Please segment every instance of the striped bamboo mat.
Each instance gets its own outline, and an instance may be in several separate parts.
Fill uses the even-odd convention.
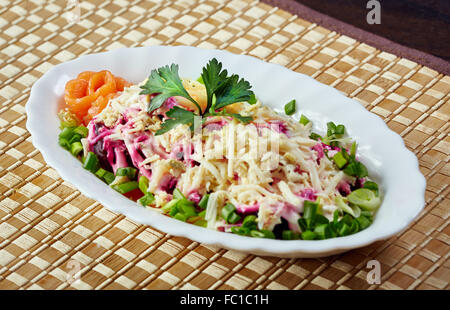
[[[79,1],[80,21],[71,25],[66,18],[68,11],[76,12],[77,6],[68,8],[66,0],[47,1],[41,0],[18,1],[0,0],[0,234],[0,289],[248,289],[448,289],[450,277],[449,248],[449,186],[450,174],[449,155],[450,77],[413,62],[382,51],[299,18],[287,12],[256,1],[246,0],[182,0],[178,1],[146,0],[99,0]],[[255,256],[203,245],[184,238],[174,237],[134,222],[105,208],[95,201],[85,197],[45,164],[41,155],[32,145],[30,135],[25,128],[26,116],[24,107],[33,83],[53,66],[81,55],[119,48],[162,44],[167,45],[187,45],[227,50],[234,53],[252,55],[308,75],[341,91],[384,119],[390,128],[402,136],[406,144],[419,158],[421,170],[427,179],[426,208],[406,231],[388,240],[339,255],[320,259],[285,259]],[[381,284],[370,284],[366,279],[370,259],[381,263]],[[78,266],[82,277],[75,282],[73,277]]]

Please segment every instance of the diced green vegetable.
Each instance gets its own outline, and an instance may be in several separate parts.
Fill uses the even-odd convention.
[[[148,189],[149,184],[149,180],[146,176],[142,175],[139,178],[138,183],[139,189],[140,189],[142,193],[146,194]]]
[[[97,157],[93,152],[89,152],[84,162],[84,167],[85,169],[90,171],[93,173],[94,173],[98,170],[99,166],[99,161]]]
[[[127,182],[119,184],[113,185],[112,188],[119,192],[119,193],[124,194],[129,192],[138,188],[138,183],[135,181],[129,181],[131,182]]]
[[[229,223],[234,224],[238,222],[241,218],[241,216],[239,216],[236,212],[232,212],[228,219],[228,221]]]
[[[195,212],[195,207],[191,206],[193,205],[186,204],[182,204],[181,202],[180,207],[180,212],[184,213],[187,217],[196,216],[197,214],[196,210]]]
[[[256,224],[257,217],[254,215],[249,215],[245,217],[243,221],[242,226],[247,227],[255,226]]]
[[[254,237],[261,238],[265,238],[265,234],[263,232],[256,230],[251,230],[250,233],[251,236]]]
[[[282,239],[285,240],[294,240],[299,239],[299,235],[293,231],[291,230],[284,230],[282,233]]]
[[[176,213],[173,217],[178,220],[183,221],[185,222],[187,218],[186,215],[185,215],[181,213]]]
[[[104,175],[108,172],[105,169],[101,168],[99,168],[95,174],[97,175],[95,176],[99,176],[98,177],[103,179]]]
[[[306,116],[302,114],[300,118],[299,123],[306,126],[310,121]]]
[[[209,194],[205,194],[199,202],[198,205],[201,209],[206,209],[209,198]]]
[[[112,183],[114,181],[115,177],[115,175],[111,172],[107,171],[104,175],[103,178],[108,185]]]
[[[227,220],[225,221],[229,222],[229,219],[232,214],[235,213],[236,209],[234,205],[230,203],[228,203],[224,206],[223,207],[221,211],[221,214],[224,220]]]
[[[172,204],[168,207],[167,208],[169,212],[169,215],[173,217],[173,216],[179,212],[179,209],[177,204],[179,200],[178,200],[175,199],[168,203],[168,204],[172,202],[173,202],[173,206]],[[167,204],[166,205],[167,207]]]
[[[301,234],[302,239],[305,240],[314,240],[316,237],[316,233],[313,232],[309,230],[306,231]]]
[[[155,199],[154,195],[152,193],[148,192],[145,195],[139,199],[139,203],[144,206],[147,206],[151,204]]]
[[[312,132],[309,137],[310,139],[318,141],[316,140],[318,140],[322,138],[320,135],[313,132]]]
[[[194,225],[203,227],[207,227],[207,221],[202,219],[200,220],[199,220],[193,223]]]
[[[343,153],[342,152],[338,152],[333,156],[333,160],[340,170],[341,169],[347,164],[347,160],[344,157]]]
[[[331,234],[330,229],[328,224],[322,224],[320,225],[319,225],[314,228],[314,232],[316,235],[318,239],[326,239],[331,237]]]
[[[259,231],[262,232],[264,234],[264,238],[275,239],[275,235],[272,231],[268,230],[266,230],[263,229]]]
[[[378,196],[379,191],[378,184],[374,182],[370,181],[366,181],[363,186],[363,188],[369,189],[375,192],[376,195]]]
[[[236,234],[243,235],[248,235],[250,234],[250,230],[246,227],[238,226],[233,226],[235,227],[231,227],[231,232]]]
[[[131,180],[135,179],[135,178],[137,174],[137,169],[136,169],[132,167],[121,167],[116,170],[116,176],[125,176],[129,178]]]
[[[360,178],[366,177],[368,174],[367,168],[360,162],[356,161],[352,161],[346,166],[344,170],[343,170],[345,174],[352,176],[354,176]]]
[[[173,192],[173,198],[178,199],[186,199],[186,198],[181,192],[178,188],[175,188]]]
[[[60,140],[61,139],[65,139],[69,141],[72,137],[74,133],[73,131],[73,127],[65,127],[61,132],[59,135]]]
[[[345,126],[343,125],[337,125],[335,130],[335,134],[338,135],[343,135],[345,132]]]
[[[89,131],[87,127],[83,126],[79,126],[75,128],[74,128],[73,132],[76,134],[79,134],[82,138],[86,138],[88,135]]]
[[[371,222],[368,218],[364,216],[359,216],[361,217],[356,218],[357,223],[358,222],[360,229],[361,230],[363,230],[370,226]]]
[[[81,135],[77,134],[73,134],[71,138],[69,139],[69,143],[72,144],[75,142],[80,142],[81,140]]]
[[[284,108],[286,116],[287,115],[291,115],[295,113],[296,109],[296,100],[294,99],[287,103]]]
[[[381,201],[379,197],[377,197],[373,191],[369,189],[365,188],[360,188],[350,193],[347,197],[348,200],[352,203],[359,206],[361,208],[365,210],[372,211],[378,208],[381,203]]]
[[[199,216],[205,218],[206,212],[206,210],[201,211],[198,215]]]
[[[76,156],[81,152],[83,151],[83,147],[81,143],[79,142],[75,142],[71,144],[71,148],[70,150],[72,155]]]

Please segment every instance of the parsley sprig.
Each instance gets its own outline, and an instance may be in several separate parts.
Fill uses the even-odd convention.
[[[253,105],[256,102],[254,93],[250,90],[251,86],[249,82],[235,74],[229,76],[227,70],[222,68],[222,63],[213,57],[202,70],[201,77],[206,89],[207,95],[207,107],[203,112],[200,106],[189,94],[184,87],[178,73],[179,66],[175,64],[152,70],[147,82],[142,86],[141,94],[157,94],[151,101],[148,107],[148,112],[152,112],[162,106],[167,99],[173,96],[180,96],[189,100],[194,103],[198,110],[198,115],[202,116],[225,116],[232,117],[244,123],[252,122],[252,118],[235,113],[228,113],[223,108],[234,103],[239,102],[246,101]],[[159,135],[169,131],[178,125],[183,124],[190,125],[191,130],[193,130],[194,118],[196,115],[194,112],[175,106],[165,114],[171,119],[167,119],[161,124],[161,129],[155,133]]]

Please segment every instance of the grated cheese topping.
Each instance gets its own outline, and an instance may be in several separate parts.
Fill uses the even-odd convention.
[[[142,174],[148,175],[150,180],[148,190],[156,195],[154,207],[159,208],[171,199],[170,186],[175,185],[187,197],[194,192],[200,195],[211,193],[205,214],[209,229],[214,229],[223,224],[218,216],[222,204],[228,201],[240,206],[258,205],[258,225],[260,229],[271,229],[285,217],[293,228],[298,230],[297,217],[302,210],[304,200],[309,198],[303,193],[307,191],[312,192],[327,206],[324,210],[325,216],[330,218],[336,208],[335,199],[339,194],[337,186],[345,177],[326,156],[321,158],[313,148],[318,142],[309,138],[311,131],[311,122],[305,126],[291,119],[278,114],[273,110],[259,103],[252,105],[245,103],[239,104],[240,114],[252,116],[253,120],[250,124],[244,124],[234,119],[226,117],[208,117],[203,124],[202,133],[192,136],[188,125],[181,125],[157,137],[154,132],[160,128],[162,121],[158,114],[164,116],[168,108],[162,107],[151,114],[146,111],[150,96],[139,94],[142,83],[127,88],[117,97],[110,100],[107,107],[92,120],[97,124],[103,124],[112,131],[107,138],[112,141],[123,141],[130,154],[134,151],[139,155],[138,165],[133,162]],[[297,211],[297,216],[286,216],[292,209]],[[177,98],[171,98],[177,104]]]

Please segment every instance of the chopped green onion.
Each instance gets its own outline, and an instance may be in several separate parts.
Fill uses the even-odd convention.
[[[329,222],[329,220],[324,216],[320,214],[316,214],[314,221],[314,224],[317,225],[324,224],[328,224]]]
[[[138,183],[135,181],[129,181],[131,182],[127,182],[119,184],[113,185],[112,188],[119,192],[119,193],[124,194],[138,188]]]
[[[353,234],[359,231],[359,223],[357,219],[354,219],[352,222],[352,224],[350,228],[350,234]]]
[[[178,188],[175,188],[173,192],[173,198],[178,199],[186,199],[186,198],[181,192]]]
[[[139,199],[139,203],[144,206],[147,206],[151,204],[155,199],[154,195],[152,193],[148,192],[145,195]]]
[[[345,223],[344,222],[340,230],[339,231],[339,236],[345,236],[349,235],[351,230],[349,226]]]
[[[116,176],[126,176],[131,180],[135,178],[137,173],[137,169],[130,167],[121,167],[116,170]]]
[[[65,127],[61,132],[59,135],[59,138],[68,140],[69,141],[72,137],[74,133],[73,132],[73,127]]]
[[[111,172],[107,171],[104,175],[103,178],[108,185],[112,183],[114,181],[115,177],[115,175]]]
[[[287,115],[291,115],[295,113],[296,109],[296,100],[294,99],[287,103],[284,108],[286,116]]]
[[[333,156],[333,160],[340,170],[341,169],[347,164],[347,160],[344,157],[343,153],[342,152],[338,152]]]
[[[316,237],[316,233],[315,233],[311,231],[308,230],[304,232],[301,235],[302,239],[305,240],[314,240]]]
[[[329,225],[325,224],[322,224],[315,227],[314,232],[316,235],[318,239],[326,239],[330,237],[331,235]]]
[[[169,209],[169,215],[172,217],[176,215],[179,211],[179,208],[177,204],[178,202],[178,200],[173,200],[170,202],[175,201],[177,202]]]
[[[73,131],[75,134],[79,134],[82,138],[86,138],[87,137],[89,132],[88,128],[87,128],[84,126],[80,126],[76,127]]]
[[[71,144],[71,154],[75,156],[77,156],[82,150],[83,152],[83,147],[81,143],[79,142],[75,142]]]
[[[254,237],[261,238],[265,238],[265,234],[263,232],[256,230],[251,230],[250,233],[251,236]]]
[[[367,168],[360,162],[356,161],[353,161],[347,165],[344,170],[343,170],[345,174],[352,176],[354,176],[360,178],[366,177],[368,174]]]
[[[353,142],[351,147],[350,156],[353,159],[355,159],[356,154],[357,146],[356,142]]]
[[[184,213],[187,217],[196,216],[197,216],[197,212],[195,211],[195,207],[191,206],[193,205],[184,204],[180,203],[180,208],[179,206],[180,212]]]
[[[173,217],[178,220],[183,221],[185,222],[187,218],[186,215],[185,215],[181,213],[176,213]]]
[[[231,227],[231,232],[236,234],[243,235],[247,235],[251,232],[250,231],[248,228],[240,226],[235,226]]]
[[[361,217],[356,218],[357,223],[358,222],[360,229],[361,230],[363,230],[370,226],[371,222],[369,219],[364,216],[359,216]]]
[[[71,146],[68,140],[64,138],[59,138],[58,143],[59,141],[59,145],[68,150],[72,147]]]
[[[334,211],[333,216],[333,223],[337,223],[339,217],[339,213],[340,213],[338,209]]]
[[[289,230],[284,230],[282,233],[282,239],[285,240],[294,240],[299,238],[298,234],[293,231]]]
[[[200,219],[193,223],[194,225],[203,227],[207,227],[207,221],[202,219]]]
[[[364,216],[369,219],[372,220],[373,214],[373,213],[374,212],[370,211],[363,210],[362,212],[361,210],[361,215]]]
[[[334,122],[328,122],[327,125],[327,136],[330,137],[334,135],[336,131],[336,124],[335,126]]]
[[[241,218],[237,213],[234,212],[229,216],[228,221],[229,223],[234,224],[238,222]]]
[[[103,178],[107,171],[105,169],[101,168],[99,168],[95,174],[100,178]]]
[[[345,132],[345,126],[343,125],[338,125],[337,127],[336,125],[335,134],[338,135],[343,135]]]
[[[318,140],[322,138],[320,135],[313,132],[312,132],[309,137],[310,139],[318,141],[316,140]]]
[[[78,134],[73,134],[71,138],[69,139],[69,143],[71,144],[75,142],[80,142],[81,140],[81,136]]]
[[[236,210],[235,206],[233,204],[229,203],[228,203],[222,208],[221,213],[222,217],[228,222],[228,221],[230,217]]]
[[[306,222],[306,226],[311,228],[313,225],[319,205],[318,203],[312,202],[308,200],[305,200],[304,203],[303,218],[304,218]]]
[[[201,211],[198,215],[199,216],[205,218],[206,212],[206,210]]]
[[[161,209],[166,213],[170,213],[173,207],[177,205],[178,200],[174,199],[164,205]]]
[[[242,226],[247,227],[248,227],[256,225],[256,223],[257,217],[254,215],[249,215],[245,217],[243,221]]]
[[[259,231],[262,232],[264,234],[264,238],[275,239],[275,235],[272,231],[268,230],[266,230],[263,229]]]
[[[302,217],[303,218],[299,218],[298,221],[299,226],[301,230],[301,231],[305,231],[308,230],[308,227],[305,219]]]
[[[201,209],[206,209],[209,198],[209,194],[205,194],[199,202],[198,205]]]
[[[302,114],[300,118],[299,123],[305,126],[311,121],[306,117],[306,116]]]
[[[138,183],[139,189],[140,189],[142,193],[146,194],[148,190],[149,183],[149,179],[146,176],[142,175],[139,178]]]
[[[375,192],[375,193],[377,196],[379,191],[378,187],[378,184],[374,182],[370,181],[366,181],[363,186],[363,188],[366,188],[371,190]]]
[[[89,152],[84,162],[84,168],[94,173],[98,170],[99,166],[99,161],[97,157],[93,152]]]
[[[381,203],[381,201],[379,197],[377,197],[373,191],[369,189],[365,188],[360,188],[350,193],[347,197],[348,200],[352,203],[362,208],[362,209],[371,211],[376,209],[377,208],[378,208]]]

